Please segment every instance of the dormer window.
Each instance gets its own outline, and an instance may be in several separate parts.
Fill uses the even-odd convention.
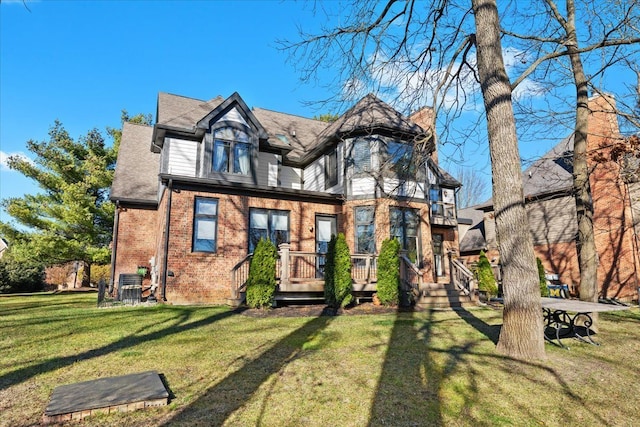
[[[251,171],[251,144],[249,135],[244,131],[231,127],[225,127],[214,130],[213,135],[213,145],[212,168],[212,172],[230,173],[244,175],[249,175]]]

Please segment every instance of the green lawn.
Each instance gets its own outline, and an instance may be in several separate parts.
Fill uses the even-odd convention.
[[[494,351],[502,313],[489,309],[307,318],[255,318],[235,313],[224,307],[185,307],[167,306],[95,309],[96,294],[44,295],[0,297],[0,426],[38,425],[54,386],[154,369],[165,377],[173,397],[169,406],[128,413],[95,416],[81,422],[87,426],[222,425],[245,426],[424,426],[567,425],[592,426],[637,426],[640,392],[640,310],[600,316],[599,348],[568,339],[569,351],[547,344],[548,360],[529,363],[504,358]]]

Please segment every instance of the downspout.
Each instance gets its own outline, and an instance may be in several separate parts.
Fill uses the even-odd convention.
[[[162,300],[167,302],[166,295],[166,289],[168,270],[168,248],[169,242],[170,220],[171,211],[172,195],[172,179],[169,179],[168,186],[168,194],[166,215],[165,228],[164,251],[163,264],[162,287]]]
[[[119,225],[119,209],[120,205],[119,201],[116,201],[113,230],[112,252],[111,257],[111,270],[109,287],[108,291],[109,295],[113,296],[116,265],[117,248]]]

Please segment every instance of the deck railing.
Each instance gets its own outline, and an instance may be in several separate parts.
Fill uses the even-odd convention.
[[[249,268],[251,259],[254,254],[249,254],[239,262],[233,267],[231,271],[232,291],[232,295],[233,299],[240,299],[240,294],[246,290],[246,286],[249,275]]]
[[[449,254],[450,272],[450,279],[452,284],[457,288],[463,291],[467,295],[474,297],[477,286],[476,280],[473,274],[463,263],[453,257],[451,253]]]
[[[320,253],[296,251],[290,251],[290,244],[280,244],[279,249],[279,258],[276,264],[276,277],[282,289],[293,291],[297,290],[296,284],[300,290],[314,290],[323,285],[324,275],[325,255]],[[355,285],[360,285],[359,289],[368,290],[377,280],[377,254],[353,254],[351,258],[352,268],[351,273]],[[249,273],[249,268],[252,254],[249,254],[234,266],[231,271],[232,293],[234,299],[240,298],[241,293],[245,291]]]

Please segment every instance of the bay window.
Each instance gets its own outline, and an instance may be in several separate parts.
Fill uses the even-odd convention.
[[[366,206],[368,207],[355,207],[355,234],[356,253],[375,253],[375,238],[374,207]]]

